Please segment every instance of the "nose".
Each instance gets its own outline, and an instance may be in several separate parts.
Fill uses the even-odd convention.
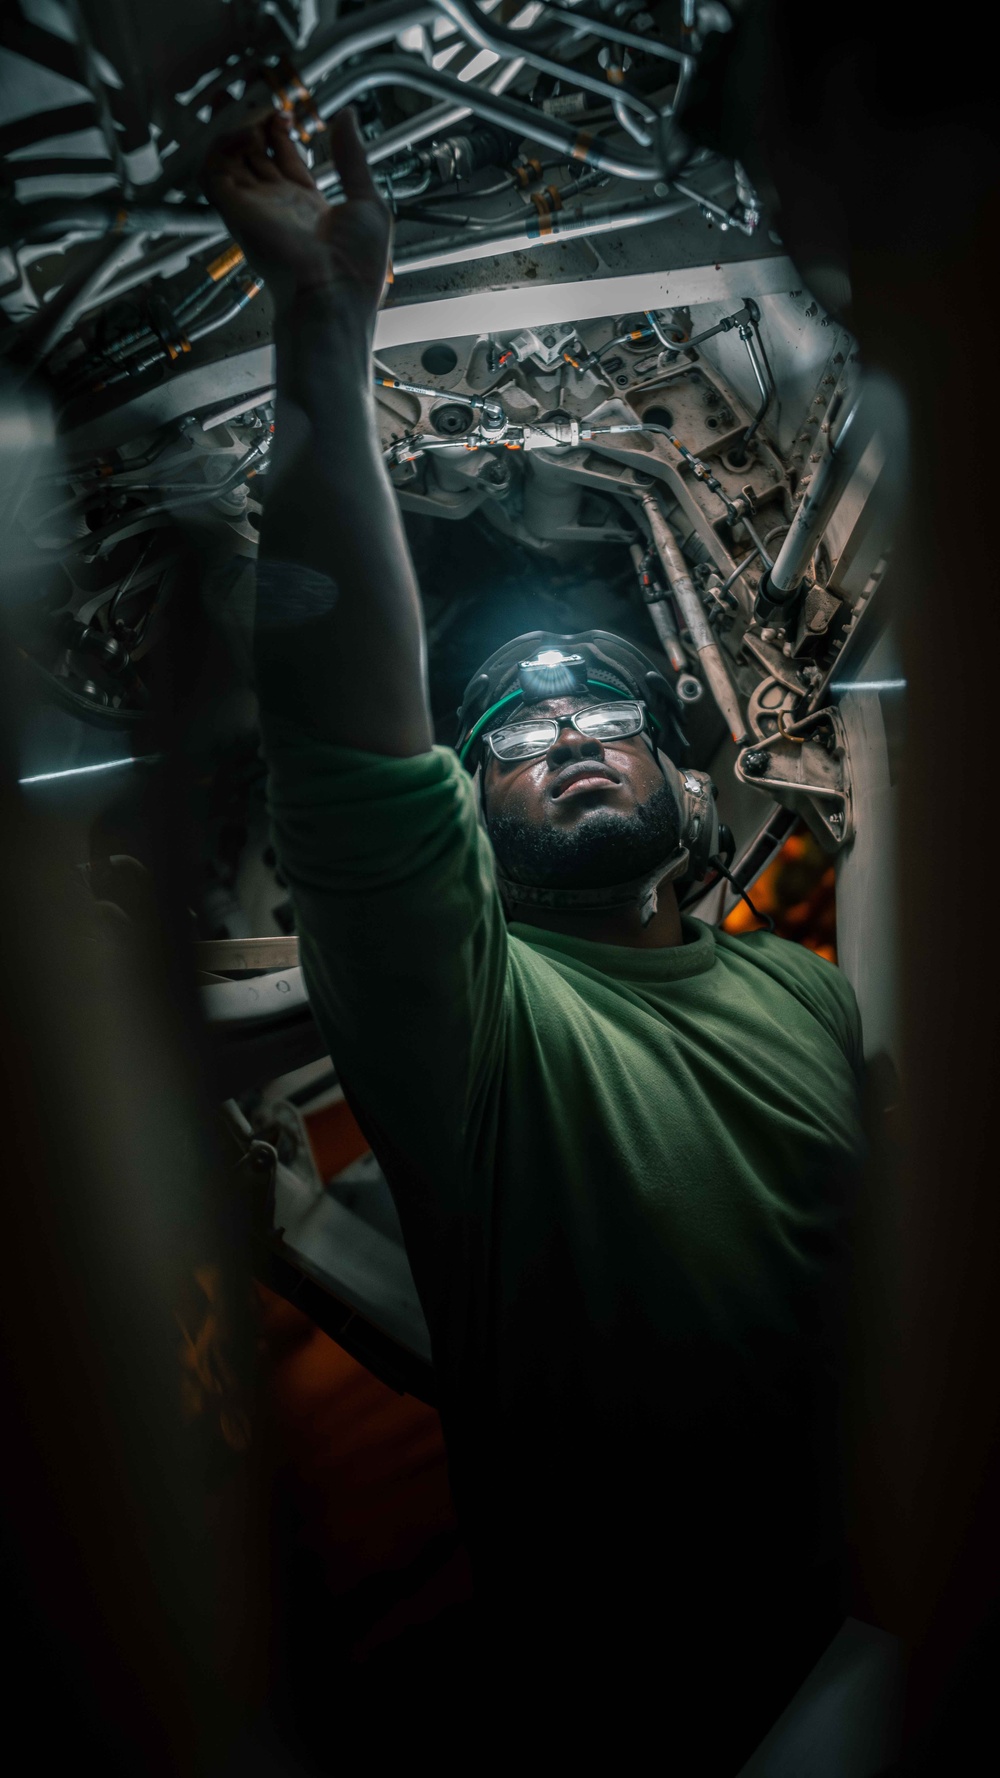
[[[581,734],[570,722],[561,723],[556,739],[547,752],[547,762],[551,770],[556,770],[577,759],[604,759],[604,748],[598,739]]]

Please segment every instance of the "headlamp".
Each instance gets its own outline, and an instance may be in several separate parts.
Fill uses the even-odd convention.
[[[535,702],[587,691],[587,663],[582,655],[565,653],[557,648],[544,648],[533,658],[518,662],[518,681],[526,701]]]

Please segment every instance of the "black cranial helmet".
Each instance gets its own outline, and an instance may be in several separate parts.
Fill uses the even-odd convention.
[[[680,701],[669,683],[635,644],[603,630],[590,630],[570,636],[538,631],[521,635],[494,652],[468,682],[458,714],[459,734],[455,747],[471,771],[478,762],[477,741],[494,719],[507,721],[522,705],[589,689],[644,701],[663,748],[677,764],[687,761],[688,745]]]
[[[639,700],[648,711],[651,746],[681,809],[681,847],[653,877],[601,890],[552,890],[500,880],[508,899],[525,904],[596,910],[640,901],[647,917],[655,908],[655,884],[669,875],[683,887],[703,880],[719,847],[719,826],[715,805],[715,788],[707,774],[689,766],[681,704],[672,687],[635,644],[609,632],[593,630],[570,635],[533,631],[512,640],[490,656],[468,682],[458,714],[459,730],[456,745],[460,760],[478,781],[482,764],[482,738],[492,726],[508,721],[527,705],[580,692]]]

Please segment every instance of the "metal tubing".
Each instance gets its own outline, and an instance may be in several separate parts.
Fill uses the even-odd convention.
[[[737,695],[721,650],[710,629],[700,599],[688,573],[685,561],[672,530],[665,517],[656,492],[652,490],[642,496],[642,505],[648,520],[653,541],[682,618],[697,652],[705,679],[734,741],[738,744],[746,740],[746,731]]]
[[[466,84],[440,70],[428,69],[415,59],[387,57],[366,69],[353,69],[323,96],[317,107],[325,118],[360,97],[381,88],[396,87],[421,92],[431,98],[455,101],[501,128],[565,154],[568,160],[577,160],[623,178],[650,182],[662,177],[659,165],[651,155],[638,156],[622,148],[608,149],[591,135],[522,103]]]
[[[587,35],[617,43],[644,53],[673,61],[684,70],[694,59],[686,52],[660,42],[654,38],[622,28],[580,6],[570,5],[564,0],[542,0],[545,10],[558,13],[567,28],[578,35]]]
[[[400,36],[407,29],[432,23],[437,14],[437,8],[432,4],[414,5],[412,0],[389,0],[388,4],[380,5],[370,24],[359,25],[356,12],[332,26],[325,49],[301,69],[302,83],[312,91],[345,61]]]
[[[105,288],[124,262],[142,252],[145,237],[131,235],[125,238],[114,236],[106,243],[101,241],[95,250],[96,256],[78,277],[67,281],[40,314],[41,332],[35,339],[25,365],[27,371],[39,365],[90,306],[104,299]]]
[[[687,670],[687,663],[676,627],[667,608],[665,599],[647,600],[647,607],[663,651],[669,660],[675,672],[679,674]]]
[[[567,82],[578,89],[588,91],[607,101],[609,91],[606,79],[589,74],[582,68],[565,64],[540,53],[533,48],[530,34],[505,27],[492,18],[486,24],[481,15],[477,16],[459,0],[433,0],[437,10],[451,20],[466,39],[480,48],[501,56],[519,55],[527,64],[559,81]],[[620,103],[639,112],[641,116],[652,119],[656,117],[655,110],[626,87],[618,86],[615,91]]]
[[[653,137],[629,108],[623,97],[619,93],[612,101],[612,111],[620,126],[642,147],[648,149],[653,146]]]
[[[393,270],[396,277],[411,272],[416,272],[586,236],[622,230],[669,219],[690,207],[687,200],[652,201],[641,199],[619,204],[608,203],[590,208],[573,207],[553,215],[544,230],[537,215],[516,217],[488,237],[465,233],[450,235],[428,249],[394,255]]]
[[[780,601],[787,600],[798,588],[834,508],[843,492],[871,436],[873,421],[857,420],[863,397],[858,397],[839,432],[836,442],[832,442],[795,514],[791,525],[767,578],[767,590],[777,595]]]
[[[749,236],[755,232],[756,222],[752,226],[709,198],[697,192],[692,188],[675,177],[672,181],[675,189],[695,202],[710,220],[713,216],[723,229],[735,228]]]

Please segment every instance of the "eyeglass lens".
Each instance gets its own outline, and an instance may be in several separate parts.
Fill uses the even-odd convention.
[[[489,737],[491,748],[498,757],[504,760],[519,760],[541,755],[556,742],[561,724],[554,719],[540,719],[535,722],[514,723],[494,731]],[[641,729],[643,720],[642,711],[638,703],[629,700],[613,704],[589,707],[575,713],[569,718],[578,731],[591,738],[606,740],[628,737]]]

